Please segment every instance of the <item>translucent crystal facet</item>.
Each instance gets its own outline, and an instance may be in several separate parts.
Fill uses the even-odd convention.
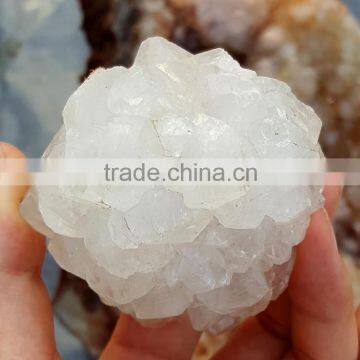
[[[223,186],[218,188],[197,186],[172,187],[155,185],[132,187],[105,186],[73,188],[59,185],[46,188],[38,186],[31,188],[22,205],[22,213],[31,224],[50,239],[49,250],[63,268],[85,279],[107,304],[117,307],[141,320],[163,319],[187,313],[195,329],[218,332],[234,325],[238,319],[259,313],[285,289],[293,262],[293,247],[303,239],[312,212],[321,205],[320,188],[312,186]],[[151,38],[142,43],[133,67],[127,68],[96,69],[69,99],[63,112],[64,125],[43,156],[49,158],[260,158],[301,158],[322,157],[318,141],[321,123],[313,110],[296,99],[287,85],[276,80],[257,76],[255,72],[243,68],[223,50],[218,49],[194,55],[161,38]]]

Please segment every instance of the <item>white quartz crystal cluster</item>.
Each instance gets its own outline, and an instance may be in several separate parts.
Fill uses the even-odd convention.
[[[50,187],[32,187],[22,205],[22,212],[27,220],[50,239],[49,250],[63,268],[85,279],[104,301],[144,321],[168,318],[187,313],[195,329],[217,332],[230,327],[238,320],[261,311],[285,289],[292,266],[293,247],[303,239],[311,213],[322,204],[320,187],[308,186],[202,186],[129,186],[68,187],[59,185]],[[255,72],[244,69],[223,50],[218,49],[194,55],[161,38],[151,38],[142,43],[132,68],[96,69],[69,99],[63,113],[64,125],[43,156],[58,158],[242,158],[246,157],[269,158],[318,158],[322,156],[318,141],[321,122],[312,109],[297,100],[287,85],[273,79],[257,76]]]

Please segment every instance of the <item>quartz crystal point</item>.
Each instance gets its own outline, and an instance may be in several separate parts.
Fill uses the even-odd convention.
[[[21,207],[24,217],[38,230],[48,236],[50,252],[64,269],[86,280],[106,304],[115,306],[145,322],[173,317],[186,312],[195,329],[218,332],[233,326],[238,320],[262,311],[272,299],[276,298],[286,287],[293,262],[293,249],[303,238],[312,212],[321,206],[322,199],[320,186],[248,186],[245,191],[238,191],[237,186],[222,187],[221,192],[205,187],[180,187],[176,189],[158,185],[132,188],[108,187],[71,188],[59,185],[50,187],[35,186],[30,189]],[[313,110],[296,99],[287,85],[276,80],[257,76],[255,72],[243,68],[223,50],[218,49],[194,55],[161,38],[150,38],[142,43],[133,66],[128,69],[121,67],[96,70],[68,100],[63,113],[64,125],[45,152],[45,158],[145,158],[149,157],[224,158],[240,158],[245,156],[263,158],[320,158],[322,154],[318,141],[321,123]]]

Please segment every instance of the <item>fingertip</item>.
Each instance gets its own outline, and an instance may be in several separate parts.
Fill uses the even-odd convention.
[[[4,142],[0,141],[0,158],[4,158],[5,159],[9,158],[20,159],[24,159],[25,157],[21,150],[14,146],[14,145]]]
[[[291,301],[291,327],[293,350],[302,357],[307,357],[315,359],[325,359],[354,358],[358,351],[356,326],[354,313],[352,289],[340,256],[337,249],[334,235],[329,217],[325,210],[321,209],[312,216],[311,223],[305,239],[298,248],[297,258],[289,286],[289,293]]]
[[[332,226],[328,215],[325,209],[322,208],[312,214],[309,227],[308,228],[304,240],[297,246],[296,253],[296,260],[293,273],[291,280],[295,281],[305,280],[313,277],[318,274],[318,271],[329,268],[337,267],[339,260],[336,241]]]
[[[328,213],[325,208],[322,208],[312,214],[310,224],[306,235],[303,243],[299,245],[306,244],[302,246],[310,246],[311,242],[311,247],[323,251],[327,251],[338,259],[338,255],[337,244],[335,235],[329,214]]]
[[[323,208],[312,215],[310,225],[304,240],[297,248],[297,255],[293,273],[290,280],[289,289],[289,293],[293,303],[298,304],[303,307],[316,316],[320,314],[325,317],[335,316],[352,302],[351,290],[337,247],[336,240],[330,219],[327,213]]]
[[[0,142],[0,212],[10,212],[17,211],[18,206],[27,190],[26,182],[28,175],[26,169],[26,162],[24,154],[19,149],[12,145],[4,142]]]

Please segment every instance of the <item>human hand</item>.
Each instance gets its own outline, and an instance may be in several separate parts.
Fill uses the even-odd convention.
[[[229,342],[213,358],[217,360],[238,359],[277,359],[352,360],[358,357],[358,332],[351,288],[338,252],[330,218],[334,213],[341,189],[335,186],[325,188],[325,209],[321,209],[312,216],[311,224],[305,239],[297,248],[297,257],[288,289],[262,313],[255,317],[249,318],[235,330]],[[1,172],[20,171],[22,166],[17,162],[17,169],[12,169],[12,162],[6,162],[6,158],[23,158],[22,154],[15,148],[4,143],[0,144],[0,359],[17,359],[26,360],[59,359],[55,343],[50,299],[40,276],[40,272],[45,253],[45,239],[24,222],[18,211],[19,204],[26,190],[25,186],[14,186],[2,185]],[[113,334],[101,357],[104,360],[120,359],[133,360],[145,360],[168,359],[181,360],[190,359],[198,341],[200,334],[194,331],[186,317],[177,318],[158,328],[144,328],[129,316],[121,315]]]

